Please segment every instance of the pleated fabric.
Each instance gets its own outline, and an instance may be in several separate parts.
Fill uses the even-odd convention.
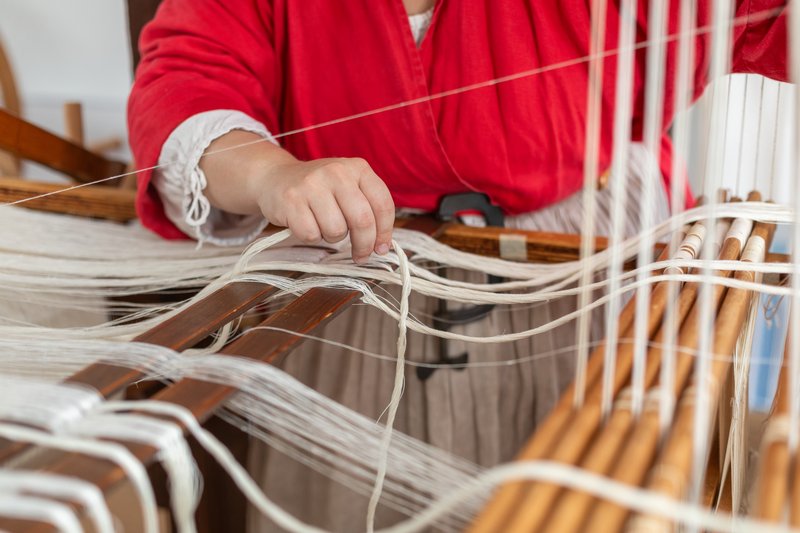
[[[439,368],[426,381],[418,378],[416,366],[405,366],[405,390],[395,424],[395,429],[486,467],[510,460],[547,414],[575,374],[576,321],[572,321],[546,332],[524,340],[503,344],[447,343],[450,357],[466,352],[471,367],[465,369]],[[309,339],[285,359],[282,369],[336,401],[376,420],[388,405],[394,381],[397,322],[367,305],[355,305],[315,334],[320,337],[390,357],[387,361]],[[279,505],[306,522],[335,531],[364,531],[368,498],[254,440],[250,455],[250,471]],[[641,209],[651,209],[656,223],[668,217],[668,201],[655,163],[642,145],[633,144],[627,169],[624,233],[628,237],[639,233]],[[451,330],[473,336],[487,336],[534,328],[576,310],[577,297],[567,297],[530,306],[497,306],[486,318]],[[533,213],[507,218],[506,227],[580,234],[583,211],[580,192],[555,205]],[[438,339],[410,332],[406,357],[408,361],[435,362],[440,359]],[[611,192],[609,188],[598,191],[595,230],[599,236],[611,233]],[[410,305],[412,314],[429,324],[439,302],[412,294]],[[642,182],[651,178],[657,185],[653,205],[641,206]],[[251,511],[249,524],[254,531],[276,531],[274,524]],[[592,341],[601,341],[604,325],[601,309],[592,313]],[[447,269],[448,278],[484,282],[485,275]],[[383,507],[378,514],[379,525],[387,525],[402,518],[401,514]],[[389,290],[388,298],[398,298],[399,290]],[[494,365],[490,363],[515,360],[514,364]]]

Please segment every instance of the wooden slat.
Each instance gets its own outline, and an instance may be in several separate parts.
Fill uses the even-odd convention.
[[[117,161],[108,160],[81,147],[15,116],[6,110],[0,109],[0,149],[5,150],[24,159],[31,160],[63,173],[82,183],[86,183],[124,173],[125,164]]]
[[[439,240],[444,244],[461,251],[489,257],[500,257],[500,237],[515,235],[526,239],[527,261],[539,263],[555,263],[578,260],[580,256],[580,235],[533,231],[491,227],[472,227],[459,224],[449,224],[443,231]],[[765,260],[769,263],[787,263],[791,260],[789,254],[777,253],[768,253]],[[595,247],[598,252],[607,249],[609,239],[597,237]],[[665,243],[656,243],[654,247],[654,256],[658,256],[665,247]]]
[[[69,186],[59,184],[28,181],[20,178],[0,177],[0,204],[27,200],[19,206],[42,211],[103,219],[121,222],[126,222],[137,218],[135,207],[135,191],[93,186],[59,192]],[[51,194],[47,197],[26,200],[44,194]]]
[[[142,342],[167,347],[173,350],[180,351],[191,347],[226,324],[237,318],[275,292],[276,288],[265,284],[237,282],[225,286],[190,307],[184,311],[136,338],[135,342]],[[143,378],[143,374],[139,370],[100,363],[95,363],[70,377],[66,382],[86,385],[94,388],[107,398],[123,390],[132,383]]]
[[[533,231],[494,227],[472,227],[459,224],[452,224],[444,229],[440,241],[444,244],[465,252],[491,257],[500,257],[500,245],[501,237],[517,236],[525,241],[527,253],[527,262],[553,263],[573,261],[579,258],[581,239],[580,235]],[[608,239],[601,237],[597,237],[595,247],[598,252],[606,249],[608,245]],[[655,246],[654,255],[659,255],[664,246],[663,242]]]
[[[260,326],[270,326],[307,334],[312,332],[340,313],[360,297],[360,292],[315,287],[263,322]],[[184,379],[156,395],[153,399],[181,405],[192,411],[199,421],[204,422],[237,390],[230,387],[192,379]],[[123,471],[116,465],[74,453],[57,453],[52,461],[47,463],[41,470],[64,476],[84,479],[94,484],[107,494],[126,479]],[[222,353],[261,360],[268,363],[289,352],[305,339],[301,337],[274,331],[257,329],[247,333],[225,348]],[[148,466],[155,464],[157,450],[149,446],[125,443],[139,461]],[[17,531],[51,531],[50,527],[44,524],[35,523],[28,529],[21,529]],[[7,530],[10,525],[0,516],[0,530]]]
[[[159,345],[178,351],[191,347],[227,323],[237,318],[273,293],[276,289],[269,285],[250,283],[233,283],[223,287],[184,311],[136,338],[135,341]],[[90,386],[107,398],[122,391],[131,384],[143,378],[143,374],[135,369],[102,363],[95,363],[85,368],[66,380],[65,382]],[[30,446],[0,438],[0,466],[26,450]]]

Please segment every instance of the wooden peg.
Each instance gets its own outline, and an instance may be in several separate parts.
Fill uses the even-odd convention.
[[[68,102],[63,105],[65,132],[65,137],[72,142],[81,146],[85,145],[83,121],[82,110],[82,106],[80,102]]]

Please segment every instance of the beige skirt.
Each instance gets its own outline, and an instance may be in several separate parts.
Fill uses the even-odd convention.
[[[517,360],[517,365],[476,366],[463,369],[439,368],[426,381],[419,378],[416,367],[407,365],[405,390],[395,424],[395,429],[483,466],[491,466],[512,459],[537,425],[552,408],[565,387],[574,379],[576,323],[570,322],[545,333],[513,343],[481,344],[448,343],[448,356],[467,352],[470,364]],[[250,453],[250,471],[277,504],[307,523],[333,531],[364,531],[368,496],[358,494],[255,440]],[[370,357],[309,339],[286,359],[283,369],[307,385],[350,408],[376,420],[388,403],[392,391],[395,362]],[[366,305],[356,305],[327,325],[317,336],[368,351],[393,356],[397,338],[397,321]],[[523,330],[542,325],[577,309],[575,296],[526,307],[498,306],[484,319],[452,330],[472,336],[486,336]],[[508,228],[574,233],[580,232],[583,212],[580,193],[546,209],[506,220]],[[642,145],[634,145],[627,170],[625,235],[630,236],[639,233],[641,200],[642,184],[652,166]],[[407,360],[436,363],[440,357],[438,340],[411,332],[408,339]],[[595,230],[600,235],[608,234],[611,226],[610,189],[599,191]],[[659,175],[648,177],[658,183],[651,212],[658,223],[668,216],[667,198]],[[418,318],[429,321],[439,302],[412,294],[410,311]],[[278,530],[274,524],[251,511],[250,526],[255,531]],[[593,313],[592,340],[601,340],[604,324],[601,310]],[[379,526],[400,520],[403,516],[385,508],[379,511]],[[448,272],[449,277],[480,282],[482,273]]]

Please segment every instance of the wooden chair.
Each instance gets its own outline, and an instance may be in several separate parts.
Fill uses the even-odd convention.
[[[125,173],[128,165],[96,154],[74,143],[23,120],[6,110],[0,108],[0,149],[18,159],[33,161],[68,176],[75,183],[87,183]],[[135,191],[114,186],[114,181],[51,194],[66,187],[62,184],[29,181],[13,175],[9,177],[0,177],[0,203],[11,203],[46,194],[51,195],[24,202],[25,207],[53,212],[101,218],[123,222],[136,218],[134,206]]]
[[[13,69],[0,41],[0,203],[12,203],[52,193],[64,189],[65,185],[24,180],[21,176],[21,161],[26,160],[35,162],[65,175],[74,183],[86,183],[125,173],[128,168],[126,164],[97,154],[105,146],[99,146],[92,150],[83,147],[83,123],[80,103],[68,102],[64,106],[66,130],[66,138],[56,135],[21,119],[21,104]],[[133,189],[130,184],[136,180],[118,181],[94,185],[25,202],[23,206],[41,210],[121,221],[128,221],[136,217],[134,207],[134,190],[120,190],[119,181],[124,181],[124,188]],[[116,145],[113,140],[104,144],[107,149]]]
[[[16,81],[14,75],[10,62],[3,46],[2,40],[0,38],[0,108],[3,108],[10,113],[16,116],[20,115],[21,108]],[[20,162],[18,158],[7,152],[0,151],[0,175],[19,175],[20,171]]]

